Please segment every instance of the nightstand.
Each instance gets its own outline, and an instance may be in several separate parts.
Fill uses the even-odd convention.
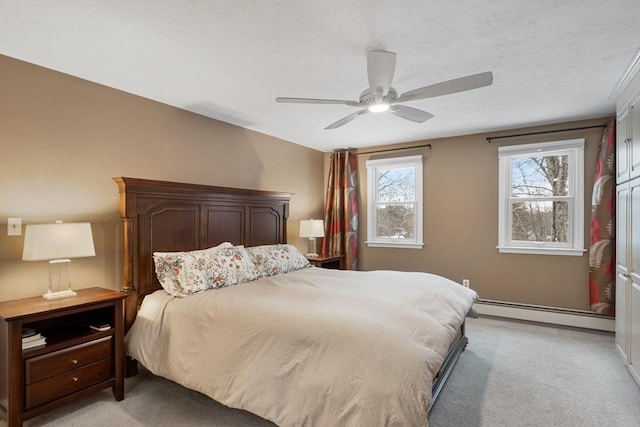
[[[321,254],[317,256],[307,256],[307,258],[312,265],[318,267],[322,268],[337,269],[343,269],[344,255],[335,254],[323,255]]]
[[[6,412],[9,427],[22,426],[22,421],[41,414],[49,410],[108,387],[112,388],[115,399],[119,401],[124,398],[124,301],[127,293],[99,288],[77,289],[77,296],[55,300],[46,300],[40,297],[0,302],[0,408]],[[23,328],[31,328],[46,338],[46,344],[23,350],[22,339]],[[109,323],[112,328],[98,332],[90,328],[91,323]]]

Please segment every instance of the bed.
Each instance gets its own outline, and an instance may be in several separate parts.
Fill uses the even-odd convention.
[[[444,278],[426,273],[402,273],[386,271],[361,272],[328,270],[310,266],[180,298],[170,295],[160,286],[153,260],[153,252],[192,251],[230,242],[235,247],[286,247],[286,230],[291,194],[147,180],[115,177],[120,193],[120,210],[123,226],[123,290],[129,293],[125,308],[129,376],[135,373],[138,361],[153,373],[199,391],[228,406],[247,410],[281,425],[428,425],[427,414],[468,341],[464,333],[464,319],[476,297],[475,293]]]

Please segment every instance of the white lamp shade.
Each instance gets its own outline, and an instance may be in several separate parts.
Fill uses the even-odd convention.
[[[323,220],[316,220],[313,219],[309,220],[300,220],[300,228],[299,237],[324,237],[324,227]]]
[[[74,258],[95,256],[95,251],[90,223],[57,223],[53,224],[44,224],[26,225],[25,238],[22,259],[26,261],[35,261]]]

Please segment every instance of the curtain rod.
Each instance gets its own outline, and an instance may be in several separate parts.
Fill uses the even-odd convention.
[[[421,145],[418,145],[406,147],[393,148],[389,149],[384,149],[371,151],[363,152],[357,152],[356,155],[367,154],[372,154],[386,152],[402,150],[420,148],[429,147],[427,148],[432,149],[432,145],[430,144],[425,144]]]
[[[549,133],[562,132],[570,131],[581,130],[596,128],[603,128],[607,126],[606,124],[601,124],[603,125],[598,125],[581,127],[560,129],[554,130],[535,132],[516,134],[507,135],[491,137],[486,137],[487,142],[491,143],[490,142],[495,139],[511,138],[514,137],[529,136]]]

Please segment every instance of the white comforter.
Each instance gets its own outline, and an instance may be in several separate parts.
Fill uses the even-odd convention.
[[[230,287],[210,290],[180,300],[161,290],[145,298],[136,320],[126,338],[128,354],[154,373],[201,392],[228,406],[247,410],[283,426],[426,426],[433,378],[441,366],[451,340],[477,296],[475,292],[445,278],[433,274],[383,271],[360,272],[309,268]]]

